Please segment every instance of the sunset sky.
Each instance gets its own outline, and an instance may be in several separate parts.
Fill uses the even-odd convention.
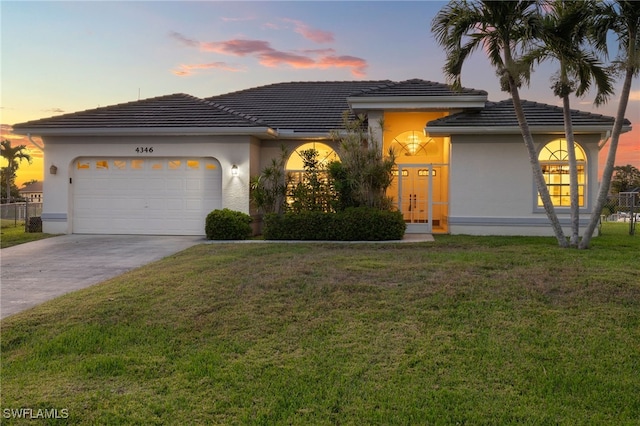
[[[414,78],[446,82],[442,72],[444,54],[430,33],[431,20],[446,2],[371,2],[357,1],[295,2],[133,1],[123,2],[1,1],[1,81],[0,118],[2,138],[28,146],[34,159],[32,166],[21,164],[17,184],[43,177],[42,155],[25,137],[10,134],[10,126],[20,122],[146,98],[176,93],[205,97],[278,82],[379,79],[402,80]],[[640,169],[640,81],[636,79],[626,116],[633,122],[634,130],[624,135],[617,156],[616,165],[632,164]],[[481,52],[475,52],[463,70],[462,79],[464,87],[488,90],[490,100],[496,101],[508,98],[499,88],[494,72]],[[560,106],[561,102],[551,94],[549,80],[556,66],[549,64],[536,70],[530,87],[522,90],[521,98]],[[617,94],[604,107],[594,108],[592,94],[573,101],[572,108],[614,116],[618,102]]]

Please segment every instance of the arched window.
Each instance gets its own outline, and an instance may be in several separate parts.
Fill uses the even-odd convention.
[[[568,145],[566,139],[557,139],[546,144],[539,153],[539,160],[546,184],[549,190],[553,204],[558,207],[570,207],[570,182],[568,153],[567,149]],[[586,157],[583,149],[575,142],[575,149],[577,165],[578,181],[579,206],[585,206],[586,173]],[[538,196],[538,206],[542,206],[542,201]]]
[[[318,157],[320,164],[325,165],[335,160],[339,160],[337,153],[328,145],[321,143],[312,142],[310,143],[306,143],[298,147],[290,156],[286,165],[286,170],[292,172],[302,172],[304,169],[304,165],[302,156],[302,152],[307,150],[314,149],[318,152]]]
[[[304,167],[303,152],[313,149],[317,151],[318,155],[317,159],[321,167],[327,166],[330,162],[339,160],[337,153],[329,146],[323,143],[311,142],[299,146],[290,156],[286,164],[286,170],[292,178],[291,184],[294,186],[303,181]]]
[[[403,157],[434,157],[439,155],[441,150],[440,144],[439,144],[432,138],[425,136],[423,131],[407,131],[400,134],[394,138],[391,146],[400,161]]]

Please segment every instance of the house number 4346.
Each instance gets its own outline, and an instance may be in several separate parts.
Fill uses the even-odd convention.
[[[136,153],[153,153],[154,149],[153,147],[147,147],[149,146],[142,147],[136,147],[135,150]]]

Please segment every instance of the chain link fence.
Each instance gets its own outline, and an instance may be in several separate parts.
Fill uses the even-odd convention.
[[[621,198],[619,195],[609,197],[603,208],[602,215],[602,220],[612,222],[630,222],[633,216],[637,221],[640,220],[640,205],[637,203],[630,203]]]
[[[0,204],[0,218],[2,222],[2,227],[15,227],[24,226],[26,232],[41,232],[41,225],[42,203],[19,202],[15,203]]]
[[[621,193],[615,196],[610,196],[601,213],[601,222],[620,222],[629,224],[629,234],[634,236],[636,225],[640,220],[640,193],[634,192],[632,193]]]

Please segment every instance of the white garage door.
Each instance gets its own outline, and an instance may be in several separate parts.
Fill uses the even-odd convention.
[[[173,235],[204,235],[205,216],[212,210],[221,208],[221,169],[217,159],[208,158],[81,158],[75,161],[71,182],[73,197],[73,233]]]

